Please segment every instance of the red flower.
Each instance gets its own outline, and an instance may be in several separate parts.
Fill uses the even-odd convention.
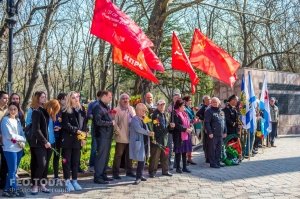
[[[113,109],[108,112],[113,115],[114,115],[118,112],[114,109]]]
[[[67,163],[67,159],[65,158],[63,158],[62,161],[63,164],[66,164]]]
[[[169,146],[168,148],[167,146],[164,150],[165,155],[168,156],[170,152]]]
[[[17,140],[13,138],[11,138],[11,142],[15,144],[17,143]]]

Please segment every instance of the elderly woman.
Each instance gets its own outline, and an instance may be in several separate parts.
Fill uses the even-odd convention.
[[[138,164],[136,172],[136,180],[133,184],[137,185],[142,181],[146,181],[146,178],[143,177],[142,174],[144,168],[145,158],[145,156],[144,135],[149,136],[154,136],[154,132],[149,131],[146,125],[143,121],[143,119],[146,115],[147,109],[146,105],[142,103],[138,103],[136,107],[136,116],[133,117],[130,124],[129,131],[130,132],[129,137],[129,157],[130,159],[138,161]]]
[[[193,110],[192,104],[192,100],[191,96],[186,96],[182,98],[185,103],[185,111],[187,114],[190,120],[190,123],[194,125],[194,124],[199,123],[198,117],[197,119],[195,116],[195,114]],[[187,154],[187,162],[192,165],[196,165],[196,164],[192,159],[192,151],[188,151]],[[192,140],[192,135],[191,138]]]
[[[174,134],[173,135],[174,148],[175,156],[176,168],[176,172],[179,173],[185,172],[189,173],[191,172],[187,167],[187,153],[192,151],[191,135],[190,135],[192,131],[190,120],[186,112],[185,111],[185,105],[184,100],[180,99],[175,102],[173,115],[174,119],[175,126],[174,128],[170,128],[170,133]],[[182,156],[183,168],[182,170],[180,166],[181,158]]]

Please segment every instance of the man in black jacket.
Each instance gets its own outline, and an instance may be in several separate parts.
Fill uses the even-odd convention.
[[[205,155],[206,163],[209,163],[208,152],[208,136],[206,132],[205,133],[204,120],[204,114],[206,110],[210,104],[211,103],[211,99],[210,96],[206,95],[201,99],[203,99],[203,103],[201,107],[197,113],[196,112],[196,116],[198,116],[202,124],[202,130],[200,135],[201,135],[203,142],[203,150]]]
[[[115,125],[115,121],[113,119],[113,112],[109,106],[112,100],[112,96],[111,92],[103,90],[105,91],[100,92],[99,95],[100,100],[99,100],[98,104],[94,107],[92,111],[93,115],[93,122],[94,130],[97,146],[95,160],[95,165],[94,182],[98,184],[108,184],[108,181],[114,180],[112,178],[108,178],[106,173],[106,169],[108,164],[113,133],[113,126]]]
[[[235,95],[233,95],[228,98],[228,99],[226,107],[223,110],[223,111],[225,114],[226,126],[228,134],[238,134],[239,130],[239,125],[238,118],[239,116],[237,111],[236,108],[238,100],[238,97]]]
[[[149,175],[152,179],[153,178],[155,177],[157,170],[159,160],[160,161],[162,169],[162,175],[168,176],[172,176],[172,174],[168,172],[169,168],[168,167],[168,154],[165,154],[164,151],[163,147],[166,147],[168,143],[168,137],[167,118],[165,112],[165,104],[166,104],[164,100],[159,100],[157,103],[157,109],[155,109],[152,115],[153,125],[153,130],[155,134],[155,139],[151,141],[150,148],[150,152]]]
[[[211,101],[211,105],[205,112],[205,128],[208,135],[209,136],[208,141],[208,145],[209,157],[210,167],[215,168],[220,168],[221,148],[223,139],[221,139],[227,137],[227,132],[225,122],[224,113],[220,108],[220,101],[217,97],[213,97]]]

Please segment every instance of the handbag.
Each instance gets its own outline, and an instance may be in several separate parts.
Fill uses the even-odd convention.
[[[197,133],[194,127],[193,126],[193,130],[191,134],[191,141],[193,146],[197,145],[199,142],[198,134]]]

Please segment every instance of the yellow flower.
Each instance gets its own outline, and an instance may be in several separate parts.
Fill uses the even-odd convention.
[[[143,120],[144,123],[146,124],[152,122],[152,120],[147,116],[145,116]]]
[[[261,138],[263,135],[261,131],[257,131],[256,134],[257,137]]]
[[[156,119],[152,121],[154,122],[153,123],[154,125],[159,124],[159,123],[158,119]]]
[[[80,140],[85,140],[86,138],[86,133],[81,131],[79,132],[81,133],[77,134],[77,139]]]

